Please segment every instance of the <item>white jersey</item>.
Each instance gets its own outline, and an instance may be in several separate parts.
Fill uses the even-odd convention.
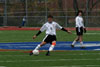
[[[46,30],[46,34],[49,35],[56,35],[56,29],[62,29],[62,27],[57,23],[53,21],[52,22],[52,23],[47,22],[41,27],[40,31],[42,32]]]
[[[78,28],[83,27],[84,28],[83,20],[82,16],[78,16],[75,18],[76,26],[76,27],[80,27]]]

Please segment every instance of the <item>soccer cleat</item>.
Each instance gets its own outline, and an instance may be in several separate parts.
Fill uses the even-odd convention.
[[[74,48],[74,45],[71,45],[72,48]]]
[[[29,55],[31,55],[29,56],[33,55],[32,50]]]
[[[50,52],[48,51],[46,54],[46,56],[50,56]]]

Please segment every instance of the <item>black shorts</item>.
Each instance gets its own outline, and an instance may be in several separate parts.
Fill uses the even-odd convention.
[[[76,27],[76,33],[78,36],[83,35],[83,27],[78,28],[80,27]]]
[[[43,40],[44,42],[52,44],[53,41],[56,41],[56,35],[46,35],[46,36]]]

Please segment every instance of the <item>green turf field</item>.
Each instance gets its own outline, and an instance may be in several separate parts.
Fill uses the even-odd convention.
[[[47,52],[41,52],[39,56],[29,56],[28,53],[23,53],[23,51],[17,51],[13,52],[9,51],[11,52],[7,51],[9,52],[0,52],[0,67],[100,67],[100,51],[71,51],[57,52],[53,52],[52,51],[51,56],[45,56],[45,53]]]
[[[41,35],[40,33],[40,37],[39,35],[38,38],[34,40],[32,38],[33,35],[37,33],[37,31],[0,31],[0,42],[41,42],[42,40],[45,36],[45,32],[44,31]],[[76,36],[75,32],[73,31],[72,30],[73,34],[68,34],[65,32],[61,31],[57,31],[57,41],[73,41]],[[88,31],[86,35],[85,33],[83,40],[84,38],[84,41],[100,41],[100,31]]]
[[[29,56],[29,53],[25,53],[23,52],[24,50],[22,51],[9,51],[3,52],[5,51],[0,51],[0,67],[100,67],[100,51],[69,51],[57,52],[53,52],[52,51],[51,56],[45,56],[45,53],[47,52],[40,52],[39,56]],[[7,42],[38,42],[42,41],[43,37],[44,39],[45,33],[43,32],[37,39],[33,40],[32,37],[33,35],[37,33],[37,31],[0,31],[0,42],[4,43]],[[73,41],[76,36],[75,33],[75,31],[71,31],[74,33],[72,34],[68,34],[65,32],[61,31],[57,31],[57,38],[58,40],[56,41]],[[84,35],[84,41],[100,41],[100,31],[88,31],[87,34]]]

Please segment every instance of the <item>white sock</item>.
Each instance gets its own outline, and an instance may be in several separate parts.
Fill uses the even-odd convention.
[[[54,47],[54,45],[51,45],[49,49],[49,51],[53,51]]]
[[[74,45],[76,42],[77,41],[73,41],[72,45]]]
[[[41,48],[40,44],[38,45],[37,46],[34,50],[39,50],[40,46]]]
[[[82,46],[83,48],[83,42],[80,42],[80,43]]]

